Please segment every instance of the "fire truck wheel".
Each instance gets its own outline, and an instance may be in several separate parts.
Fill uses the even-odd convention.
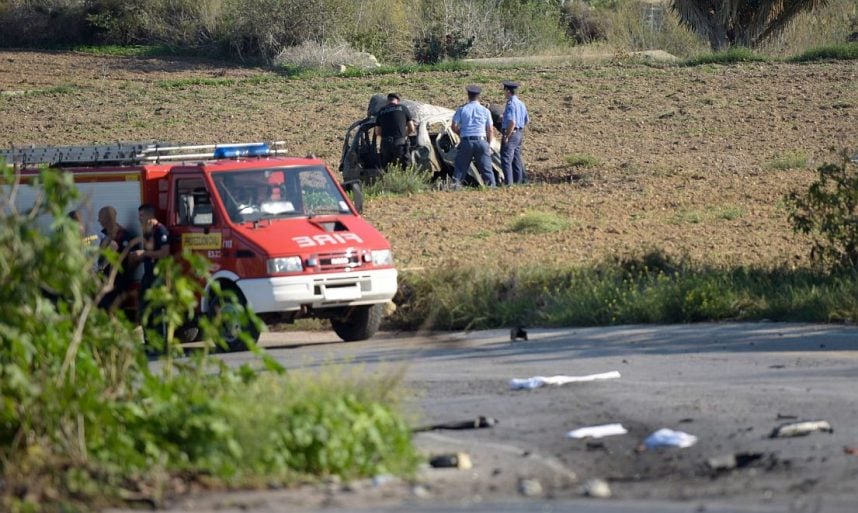
[[[346,317],[331,319],[331,324],[336,334],[345,342],[366,340],[370,338],[377,332],[381,322],[384,310],[384,304],[376,304],[374,305],[369,305],[354,307]]]
[[[248,334],[255,343],[259,337],[259,331],[253,323],[247,321],[241,313],[246,304],[244,297],[237,290],[235,291],[237,302],[225,301],[221,298],[215,297],[211,297],[209,312],[212,317],[220,314],[225,316],[221,331],[221,335],[227,347],[218,347],[218,349],[230,352],[241,351],[247,350],[247,346],[241,337],[242,332]]]

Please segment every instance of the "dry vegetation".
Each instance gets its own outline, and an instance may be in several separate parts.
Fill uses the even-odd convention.
[[[629,63],[542,66],[529,68],[383,75],[360,78],[329,77],[291,80],[262,69],[240,68],[209,61],[105,57],[69,53],[1,52],[0,59],[0,144],[65,144],[154,139],[173,142],[221,142],[283,138],[295,154],[316,153],[337,167],[344,129],[363,114],[371,93],[399,90],[405,97],[445,106],[462,104],[465,83],[483,83],[486,101],[502,101],[500,81],[511,76],[523,83],[522,94],[534,120],[526,136],[525,156],[534,185],[499,191],[436,192],[368,201],[366,215],[390,237],[402,267],[443,267],[459,262],[504,268],[535,265],[580,263],[657,248],[705,263],[771,264],[797,262],[807,257],[807,244],[792,234],[781,199],[786,192],[810,183],[816,165],[836,160],[843,149],[854,151],[858,135],[858,68],[853,61],[806,64],[762,63],[659,68]],[[515,218],[531,210],[552,213],[569,222],[562,231],[529,234],[513,231]],[[769,163],[798,154],[806,156],[805,168],[783,168]],[[597,163],[590,167],[571,165],[570,156],[589,155]]]

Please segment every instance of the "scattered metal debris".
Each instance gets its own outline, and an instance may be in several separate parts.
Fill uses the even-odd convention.
[[[497,419],[490,417],[480,416],[475,419],[469,420],[448,422],[419,427],[413,429],[413,432],[420,432],[438,430],[465,430],[487,428],[493,427],[499,423]]]
[[[707,465],[711,471],[722,472],[732,470],[739,468],[744,468],[763,458],[764,453],[758,453],[744,452],[715,457],[711,458],[707,460]]]
[[[528,340],[528,335],[526,330],[524,326],[515,326],[510,331],[510,340],[513,341],[520,339],[526,341]]]
[[[583,495],[596,498],[607,498],[611,497],[611,489],[607,482],[601,479],[589,479],[580,487],[580,493]]]
[[[571,431],[567,432],[566,436],[569,438],[581,439],[582,438],[598,438],[626,434],[629,432],[619,423],[612,423],[614,424],[609,424],[579,428]]]
[[[539,480],[535,479],[520,479],[518,485],[518,489],[521,494],[527,497],[532,497],[541,496],[543,493],[543,488]]]
[[[785,438],[790,437],[805,436],[813,432],[817,431],[833,433],[833,429],[827,421],[821,420],[815,421],[806,421],[794,423],[784,424],[775,428],[770,435],[770,438]]]
[[[553,376],[537,376],[529,378],[518,379],[518,378],[510,380],[509,384],[511,389],[530,389],[539,388],[548,385],[562,385],[575,382],[583,382],[621,378],[619,371],[612,371],[610,372],[581,376],[567,376],[563,375]]]
[[[854,446],[845,446],[844,449],[844,453],[855,456],[858,456],[858,447]]]
[[[672,447],[685,448],[693,446],[697,441],[697,437],[681,431],[677,431],[667,428],[663,428],[656,431],[646,438],[643,444],[646,449],[654,449],[666,447]]]
[[[466,453],[460,452],[458,453],[438,455],[430,458],[429,463],[432,468],[455,468],[465,470],[473,468],[473,465],[469,455]]]

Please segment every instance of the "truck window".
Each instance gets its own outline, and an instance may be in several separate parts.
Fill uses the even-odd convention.
[[[213,211],[210,195],[201,177],[190,179],[179,179],[176,183],[177,204],[175,224],[182,226],[210,226],[214,224]]]
[[[326,214],[352,213],[348,204],[328,172],[325,168],[314,166],[298,166],[294,167],[260,170],[247,170],[217,173],[212,177],[218,193],[230,219],[235,223],[252,222],[262,220]]]

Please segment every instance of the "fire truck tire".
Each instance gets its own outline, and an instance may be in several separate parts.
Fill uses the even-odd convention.
[[[254,342],[258,341],[260,333],[253,323],[241,318],[241,316],[234,316],[232,321],[225,322],[221,330],[221,336],[227,347],[218,346],[218,350],[224,350],[228,352],[247,351],[247,347],[241,336],[242,333],[247,333]],[[238,302],[229,302],[215,296],[210,299],[209,313],[213,317],[220,313],[238,313],[238,309],[246,307],[246,301],[240,291],[233,289]]]
[[[346,317],[331,319],[331,325],[336,334],[344,341],[348,342],[365,340],[370,338],[377,332],[381,322],[384,311],[384,304],[377,304],[354,307]]]

